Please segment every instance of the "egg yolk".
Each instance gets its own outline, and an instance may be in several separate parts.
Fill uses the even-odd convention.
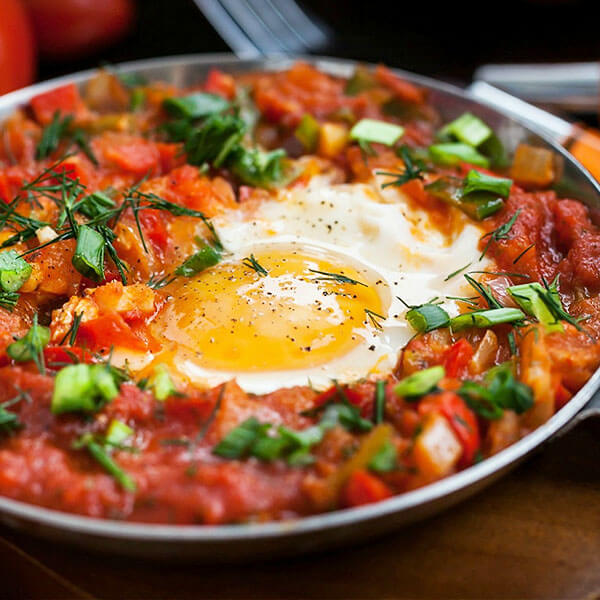
[[[155,331],[158,336],[183,345],[197,354],[196,360],[205,367],[224,370],[253,371],[302,368],[317,366],[343,355],[365,340],[366,335],[376,327],[376,314],[382,315],[382,302],[373,285],[365,280],[365,274],[350,266],[336,264],[319,253],[269,251],[255,253],[252,259],[222,262],[190,279],[185,280],[171,291],[172,298],[155,321]],[[338,274],[358,283],[341,280]]]

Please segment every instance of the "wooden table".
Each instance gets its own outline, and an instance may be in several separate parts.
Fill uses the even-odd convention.
[[[195,598],[534,598],[600,598],[600,419],[591,419],[556,441],[515,471],[485,491],[444,514],[393,533],[382,539],[346,550],[288,560],[240,566],[208,565],[178,566],[152,564],[120,558],[90,555],[0,529],[0,568],[3,598],[100,598],[104,599]]]

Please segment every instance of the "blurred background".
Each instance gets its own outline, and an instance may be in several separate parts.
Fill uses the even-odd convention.
[[[476,68],[484,63],[595,61],[600,53],[600,39],[594,12],[598,0],[505,0],[501,3],[461,2],[446,3],[403,0],[338,1],[304,0],[300,4],[325,22],[336,36],[324,54],[387,64],[464,85],[470,81]],[[40,80],[98,65],[105,61],[113,63],[141,58],[188,53],[229,51],[227,47],[192,0],[0,0],[0,93],[22,86],[33,80]],[[584,117],[595,120],[595,113]]]

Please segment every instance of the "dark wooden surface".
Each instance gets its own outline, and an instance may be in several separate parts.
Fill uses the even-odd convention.
[[[555,441],[516,470],[480,494],[441,515],[400,530],[373,542],[343,550],[286,560],[242,565],[183,565],[161,564],[87,554],[0,529],[0,571],[3,583],[0,597],[36,599],[57,598],[147,599],[254,598],[600,598],[600,420],[589,420]]]

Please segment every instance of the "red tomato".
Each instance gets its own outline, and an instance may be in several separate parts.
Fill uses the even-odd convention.
[[[459,465],[464,467],[472,464],[475,454],[480,449],[480,438],[477,420],[474,414],[467,406],[460,396],[452,392],[447,391],[440,394],[426,396],[419,404],[419,414],[424,415],[433,412],[438,412],[446,418],[460,442],[463,448],[463,454]]]
[[[219,95],[230,100],[234,98],[235,94],[235,81],[232,76],[217,69],[214,68],[210,70],[206,80],[204,88],[208,92]]]
[[[37,120],[44,125],[51,122],[56,112],[67,114],[73,114],[84,108],[83,102],[75,84],[67,84],[36,96],[31,99],[30,104]]]
[[[28,16],[20,0],[2,0],[0,11],[0,95],[27,85],[33,81],[35,73],[35,49],[32,31]]]
[[[467,367],[473,356],[474,352],[472,345],[465,339],[461,338],[449,348],[444,357],[444,365],[447,377],[453,378],[463,375]]]
[[[44,55],[54,58],[73,58],[105,46],[118,39],[128,31],[134,19],[134,0],[24,0],[29,8],[40,49]]]
[[[388,486],[379,479],[365,470],[358,470],[351,474],[343,493],[343,499],[346,505],[352,507],[377,502],[392,496],[392,493]]]
[[[93,350],[104,348],[109,348],[116,345],[122,346],[137,350],[147,350],[147,344],[133,333],[132,329],[119,314],[116,313],[107,315],[82,323],[79,328],[77,335],[77,344]]]

